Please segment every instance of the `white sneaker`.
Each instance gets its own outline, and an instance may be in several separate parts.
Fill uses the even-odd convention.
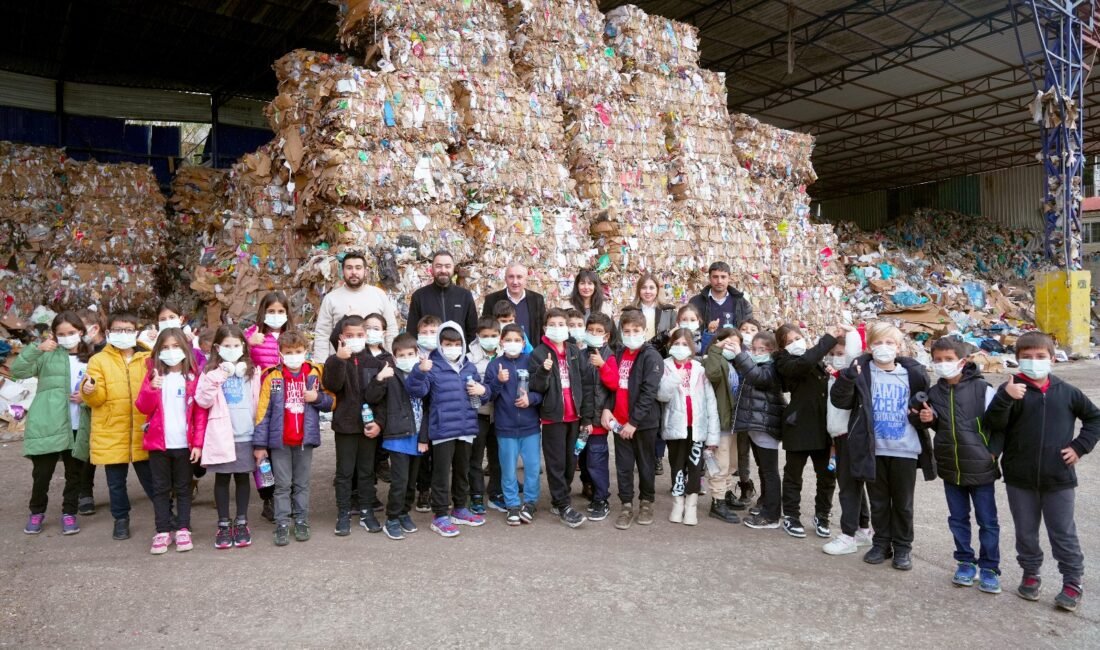
[[[823,551],[829,555],[839,555],[852,554],[858,552],[858,545],[855,538],[844,534],[841,534],[823,546]]]
[[[873,545],[873,537],[874,531],[870,527],[865,529],[857,529],[854,539],[858,547],[869,547]]]

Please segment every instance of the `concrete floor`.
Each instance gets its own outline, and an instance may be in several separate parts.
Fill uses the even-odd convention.
[[[1088,562],[1087,596],[1076,615],[1056,611],[1051,604],[1061,581],[1048,554],[1041,602],[1029,603],[1013,595],[1020,573],[1014,559],[1012,523],[1002,489],[998,492],[1005,593],[996,597],[950,585],[954,563],[941,482],[917,484],[915,569],[907,573],[862,563],[859,555],[834,558],[824,555],[818,538],[792,539],[781,530],[755,531],[704,517],[695,529],[668,523],[668,476],[659,477],[656,525],[617,531],[612,518],[571,531],[549,517],[545,487],[539,520],[533,525],[510,529],[495,512],[484,527],[464,530],[458,539],[442,539],[428,530],[429,514],[413,514],[421,530],[400,543],[356,528],[348,539],[334,537],[333,446],[327,443],[315,456],[313,490],[314,540],[280,549],[271,545],[271,525],[261,520],[253,501],[253,548],[213,550],[212,480],[204,478],[194,516],[196,550],[153,558],[147,551],[153,531],[151,507],[131,477],[133,538],[124,542],[112,541],[105,481],[97,477],[98,514],[82,518],[82,533],[64,539],[59,532],[60,478],[54,478],[47,530],[37,538],[22,534],[31,464],[21,457],[19,443],[0,450],[0,646],[175,646],[220,643],[318,647],[346,643],[386,647],[463,646],[716,647],[776,647],[802,645],[965,647],[1100,647],[1100,596],[1093,578],[1100,555],[1100,458],[1083,459],[1077,503],[1077,525]],[[1080,362],[1057,370],[1100,402],[1100,362]],[[812,512],[812,472],[807,470],[802,509]]]

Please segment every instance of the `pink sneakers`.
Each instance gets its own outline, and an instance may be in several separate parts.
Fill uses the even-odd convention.
[[[163,554],[167,552],[170,540],[170,534],[166,532],[162,533],[158,533],[154,536],[150,552],[151,554],[158,555]]]
[[[190,530],[183,528],[176,532],[175,537],[175,543],[177,552],[183,552],[192,550],[193,546]]]

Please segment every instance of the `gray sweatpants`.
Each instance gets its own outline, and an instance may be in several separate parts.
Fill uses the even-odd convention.
[[[1080,585],[1084,571],[1084,557],[1078,540],[1074,516],[1075,489],[1067,489],[1050,492],[1041,492],[1007,485],[1006,490],[1015,529],[1017,557],[1018,562],[1026,575],[1039,575],[1044,556],[1039,537],[1040,523],[1045,523],[1052,552],[1064,582]]]
[[[292,516],[294,521],[309,522],[310,479],[313,447],[298,447],[270,449],[269,454],[275,481],[274,492],[274,512],[277,525],[290,525]]]

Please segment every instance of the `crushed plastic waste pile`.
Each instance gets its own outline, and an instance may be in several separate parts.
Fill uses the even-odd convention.
[[[877,232],[863,232],[848,222],[837,226],[840,243],[840,255],[847,272],[846,308],[856,320],[881,316],[895,321],[918,342],[928,343],[937,337],[953,333],[989,354],[999,354],[1010,348],[1019,334],[1034,327],[1034,303],[1030,287],[1033,274],[1044,267],[1041,233],[1008,229],[987,218],[923,208]]]
[[[150,167],[125,163],[108,164],[70,160],[61,149],[0,143],[0,225],[9,235],[3,243],[4,267],[0,272],[5,314],[14,308],[18,314],[29,315],[38,305],[60,308],[95,305],[107,310],[128,309],[148,312],[167,282],[163,272],[167,258],[167,219],[164,198]]]

